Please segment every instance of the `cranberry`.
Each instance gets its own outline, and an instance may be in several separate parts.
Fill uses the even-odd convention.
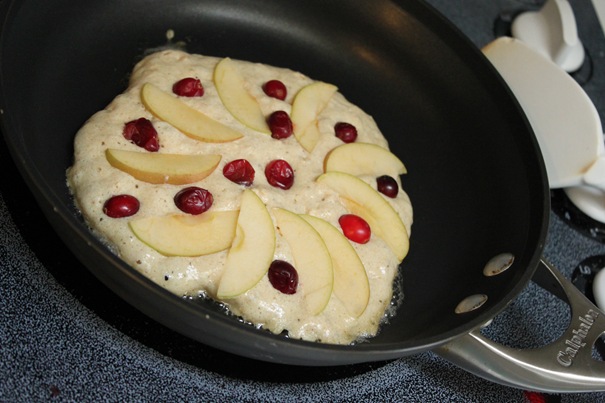
[[[226,178],[235,183],[246,186],[250,186],[253,182],[255,177],[255,171],[251,164],[247,160],[243,159],[238,159],[230,162],[225,165],[223,169],[223,174]]]
[[[262,88],[266,95],[281,100],[285,100],[287,93],[287,89],[285,85],[281,81],[277,80],[270,80],[264,84]]]
[[[174,197],[175,205],[182,211],[189,214],[196,215],[200,214],[208,210],[213,205],[213,196],[208,190],[194,186],[185,188],[178,192]]]
[[[391,198],[395,198],[397,195],[399,190],[398,185],[396,181],[392,176],[384,175],[377,178],[377,187],[378,191]]]
[[[150,152],[154,152],[159,150],[159,145],[158,134],[151,122],[151,121],[145,118],[140,118],[126,123],[123,130],[123,136],[128,140]]]
[[[204,89],[199,79],[190,77],[188,77],[180,80],[173,84],[172,90],[176,95],[186,97],[200,97],[204,95]]]
[[[343,122],[338,122],[334,127],[336,137],[337,137],[346,143],[350,143],[354,142],[357,138],[357,131],[356,127],[349,123]]]
[[[265,175],[268,181],[272,186],[287,190],[291,188],[294,182],[294,172],[292,168],[288,162],[284,160],[278,159],[270,162],[265,168]]]
[[[296,293],[298,282],[298,274],[295,268],[287,262],[280,260],[274,260],[271,264],[268,271],[268,278],[273,287],[284,294],[292,294]]]
[[[140,204],[137,198],[133,196],[126,194],[122,194],[113,196],[106,201],[103,206],[103,213],[112,218],[122,218],[131,216],[135,214],[139,211]]]
[[[293,125],[289,115],[284,111],[275,111],[268,116],[267,122],[271,131],[272,138],[277,139],[283,139],[288,137],[293,134]]]
[[[352,214],[344,214],[339,219],[339,223],[342,229],[345,236],[350,240],[357,243],[363,244],[367,243],[370,239],[371,235],[371,230],[369,224],[362,218],[356,215]]]

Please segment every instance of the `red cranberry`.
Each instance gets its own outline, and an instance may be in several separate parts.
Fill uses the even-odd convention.
[[[336,137],[337,137],[346,143],[350,143],[354,142],[357,138],[357,131],[356,127],[349,123],[343,122],[338,122],[334,127]]]
[[[292,294],[296,293],[298,282],[298,275],[296,270],[290,263],[280,260],[274,260],[269,267],[268,276],[269,280],[273,287],[284,294]]]
[[[123,130],[123,135],[127,140],[131,141],[136,145],[143,148],[148,151],[154,152],[159,150],[159,145],[158,134],[151,121],[145,118],[140,118],[126,123]]]
[[[371,230],[369,224],[362,218],[356,215],[352,214],[344,214],[339,219],[339,223],[342,229],[345,236],[350,240],[357,243],[363,244],[367,243],[370,239],[371,235]]]
[[[271,131],[272,138],[277,139],[283,139],[288,137],[293,134],[293,125],[289,115],[284,111],[275,111],[268,116],[267,122]]]
[[[103,213],[112,218],[122,218],[131,216],[135,214],[139,211],[140,205],[139,201],[136,197],[126,194],[119,195],[113,196],[106,201],[103,206]]]
[[[243,159],[238,159],[230,162],[225,165],[223,169],[223,175],[228,179],[233,182],[241,185],[248,186],[252,185],[255,177],[255,171],[251,164],[247,160]]]
[[[204,89],[199,79],[190,77],[188,77],[180,80],[173,84],[172,90],[176,95],[186,97],[200,97],[204,95]]]
[[[277,80],[270,80],[264,84],[262,88],[266,95],[281,100],[285,100],[287,93],[287,89],[285,85],[281,81]]]
[[[387,196],[391,198],[395,198],[397,196],[399,188],[396,181],[392,176],[384,175],[377,178],[377,190]]]
[[[175,205],[182,211],[189,214],[196,215],[200,214],[208,210],[213,205],[213,196],[208,190],[194,186],[185,188],[178,192],[174,197]]]
[[[287,190],[291,188],[294,182],[294,172],[292,168],[288,162],[284,160],[278,159],[270,162],[265,168],[265,175],[268,181],[272,186]]]

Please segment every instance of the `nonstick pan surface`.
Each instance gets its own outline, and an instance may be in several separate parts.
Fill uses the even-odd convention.
[[[528,283],[540,257],[547,229],[548,193],[546,177],[538,146],[522,111],[495,70],[468,40],[423,1],[359,1],[185,0],[170,2],[147,0],[111,1],[15,1],[2,3],[4,20],[0,45],[0,95],[3,135],[13,158],[47,218],[62,239],[89,270],[116,293],[155,320],[197,341],[243,356],[281,363],[305,365],[332,365],[388,359],[425,351],[482,325],[504,308]],[[176,43],[191,52],[257,61],[300,71],[315,79],[336,84],[345,96],[373,116],[409,172],[402,180],[415,208],[410,253],[401,266],[400,289],[405,296],[395,315],[372,340],[353,346],[334,346],[293,340],[254,328],[226,315],[210,301],[186,301],[161,289],[117,258],[91,235],[75,210],[65,182],[65,169],[72,163],[73,137],[84,121],[126,88],[129,71],[148,51]],[[515,255],[514,265],[500,276],[486,277],[481,273],[487,261],[502,252]],[[453,312],[462,299],[475,293],[489,296],[483,307],[464,315]],[[167,30],[174,31],[174,39],[167,41]]]

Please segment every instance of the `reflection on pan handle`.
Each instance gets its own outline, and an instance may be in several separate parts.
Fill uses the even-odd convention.
[[[568,392],[584,392],[605,391],[605,362],[592,359],[592,351],[594,343],[605,331],[605,314],[591,303],[580,291],[557,270],[542,259],[533,279],[538,285],[567,302],[571,308],[571,322],[563,335],[552,343],[537,349],[517,349],[504,346],[485,337],[477,329],[434,350],[439,355],[473,374],[504,385],[530,390],[555,393]]]

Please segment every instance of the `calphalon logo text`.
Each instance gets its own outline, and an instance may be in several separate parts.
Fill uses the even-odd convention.
[[[573,337],[565,340],[566,346],[564,350],[558,352],[557,359],[559,364],[565,367],[569,367],[573,364],[573,360],[579,350],[586,346],[584,340],[587,336],[595,320],[599,316],[599,312],[590,309],[584,316],[579,316],[578,319],[580,323],[578,327],[572,330]]]

